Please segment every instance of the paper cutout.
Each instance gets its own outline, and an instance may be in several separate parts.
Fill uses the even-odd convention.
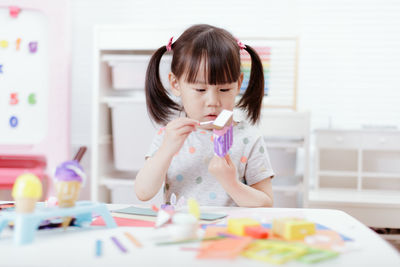
[[[252,238],[246,237],[242,237],[244,238],[239,238],[235,239],[229,238],[208,242],[208,244],[201,248],[196,257],[200,259],[211,258],[220,258],[233,259],[239,255],[242,251],[245,248],[252,242]]]
[[[213,130],[214,151],[216,155],[220,157],[224,157],[226,155],[233,144],[233,125],[232,125],[224,127],[222,130]]]
[[[277,264],[282,264],[294,259],[299,258],[307,253],[307,248],[303,246],[299,246],[288,242],[273,241],[265,240],[258,240],[249,245],[247,249],[241,254],[244,256],[253,259],[270,263]]]
[[[144,227],[154,227],[155,223],[150,221],[145,221],[132,219],[116,217],[113,217],[117,225],[117,226],[121,227],[125,226]],[[91,226],[105,226],[105,223],[102,217],[97,217],[91,224]]]

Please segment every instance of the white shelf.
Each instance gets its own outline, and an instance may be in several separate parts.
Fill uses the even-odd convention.
[[[324,176],[341,177],[356,177],[358,176],[358,172],[354,171],[337,171],[319,170],[318,172],[319,176]]]
[[[314,167],[315,188],[309,191],[309,207],[316,208],[336,208],[348,212],[369,226],[392,227],[399,224],[400,204],[400,131],[394,130],[326,130],[316,130],[315,147],[316,153]]]
[[[320,189],[316,190],[309,190],[309,200],[311,204],[312,202],[319,203],[338,203],[350,205],[358,204],[363,205],[369,206],[369,207],[387,205],[395,207],[400,207],[400,195],[398,191],[384,191],[384,193],[380,190],[364,190],[360,191],[348,189]]]
[[[373,172],[363,172],[362,175],[362,177],[367,178],[385,178],[396,179],[400,179],[400,173],[391,173]],[[399,193],[400,195],[400,192]]]

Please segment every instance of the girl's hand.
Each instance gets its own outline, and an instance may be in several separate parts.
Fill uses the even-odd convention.
[[[167,124],[165,130],[165,134],[161,148],[165,149],[171,156],[175,155],[182,147],[184,142],[188,136],[191,132],[196,130],[196,126],[199,125],[199,122],[195,120],[187,118],[179,118],[174,120],[173,120]]]
[[[225,157],[222,158],[216,155],[212,158],[210,162],[208,167],[208,171],[217,178],[217,179],[222,185],[226,185],[237,182],[236,171],[236,167],[232,161],[228,153],[227,155],[226,153]]]

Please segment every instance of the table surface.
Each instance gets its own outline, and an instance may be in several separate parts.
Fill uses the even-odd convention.
[[[159,246],[155,245],[165,233],[165,229],[129,227],[121,227],[110,229],[103,227],[96,227],[80,228],[70,227],[66,231],[59,229],[37,231],[34,243],[22,246],[13,245],[12,231],[7,229],[2,232],[0,238],[0,266],[7,266],[141,266],[231,266],[268,266],[267,263],[252,260],[242,257],[232,260],[203,260],[196,259],[196,251],[181,250],[181,245]],[[339,255],[339,257],[312,265],[316,266],[400,266],[400,254],[388,243],[367,227],[349,215],[341,211],[329,209],[299,209],[265,208],[201,207],[202,212],[225,213],[232,217],[251,217],[265,223],[271,222],[273,218],[288,217],[302,217],[328,227],[354,240],[352,244],[353,250]],[[136,248],[124,235],[125,231],[131,233],[143,244],[143,248]],[[111,241],[112,236],[116,236],[127,249],[128,253],[122,253]],[[95,242],[99,239],[103,240],[103,254],[100,258],[95,256]],[[284,266],[308,266],[294,261],[285,264]],[[123,208],[130,205],[114,205],[107,205],[111,209]],[[195,247],[200,245],[191,243],[186,246]]]

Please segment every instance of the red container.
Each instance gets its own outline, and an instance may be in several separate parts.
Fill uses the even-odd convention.
[[[31,173],[37,176],[41,180],[44,178],[46,165],[46,159],[44,156],[30,155],[0,155],[0,189],[11,189],[15,181],[18,176],[24,173]]]

